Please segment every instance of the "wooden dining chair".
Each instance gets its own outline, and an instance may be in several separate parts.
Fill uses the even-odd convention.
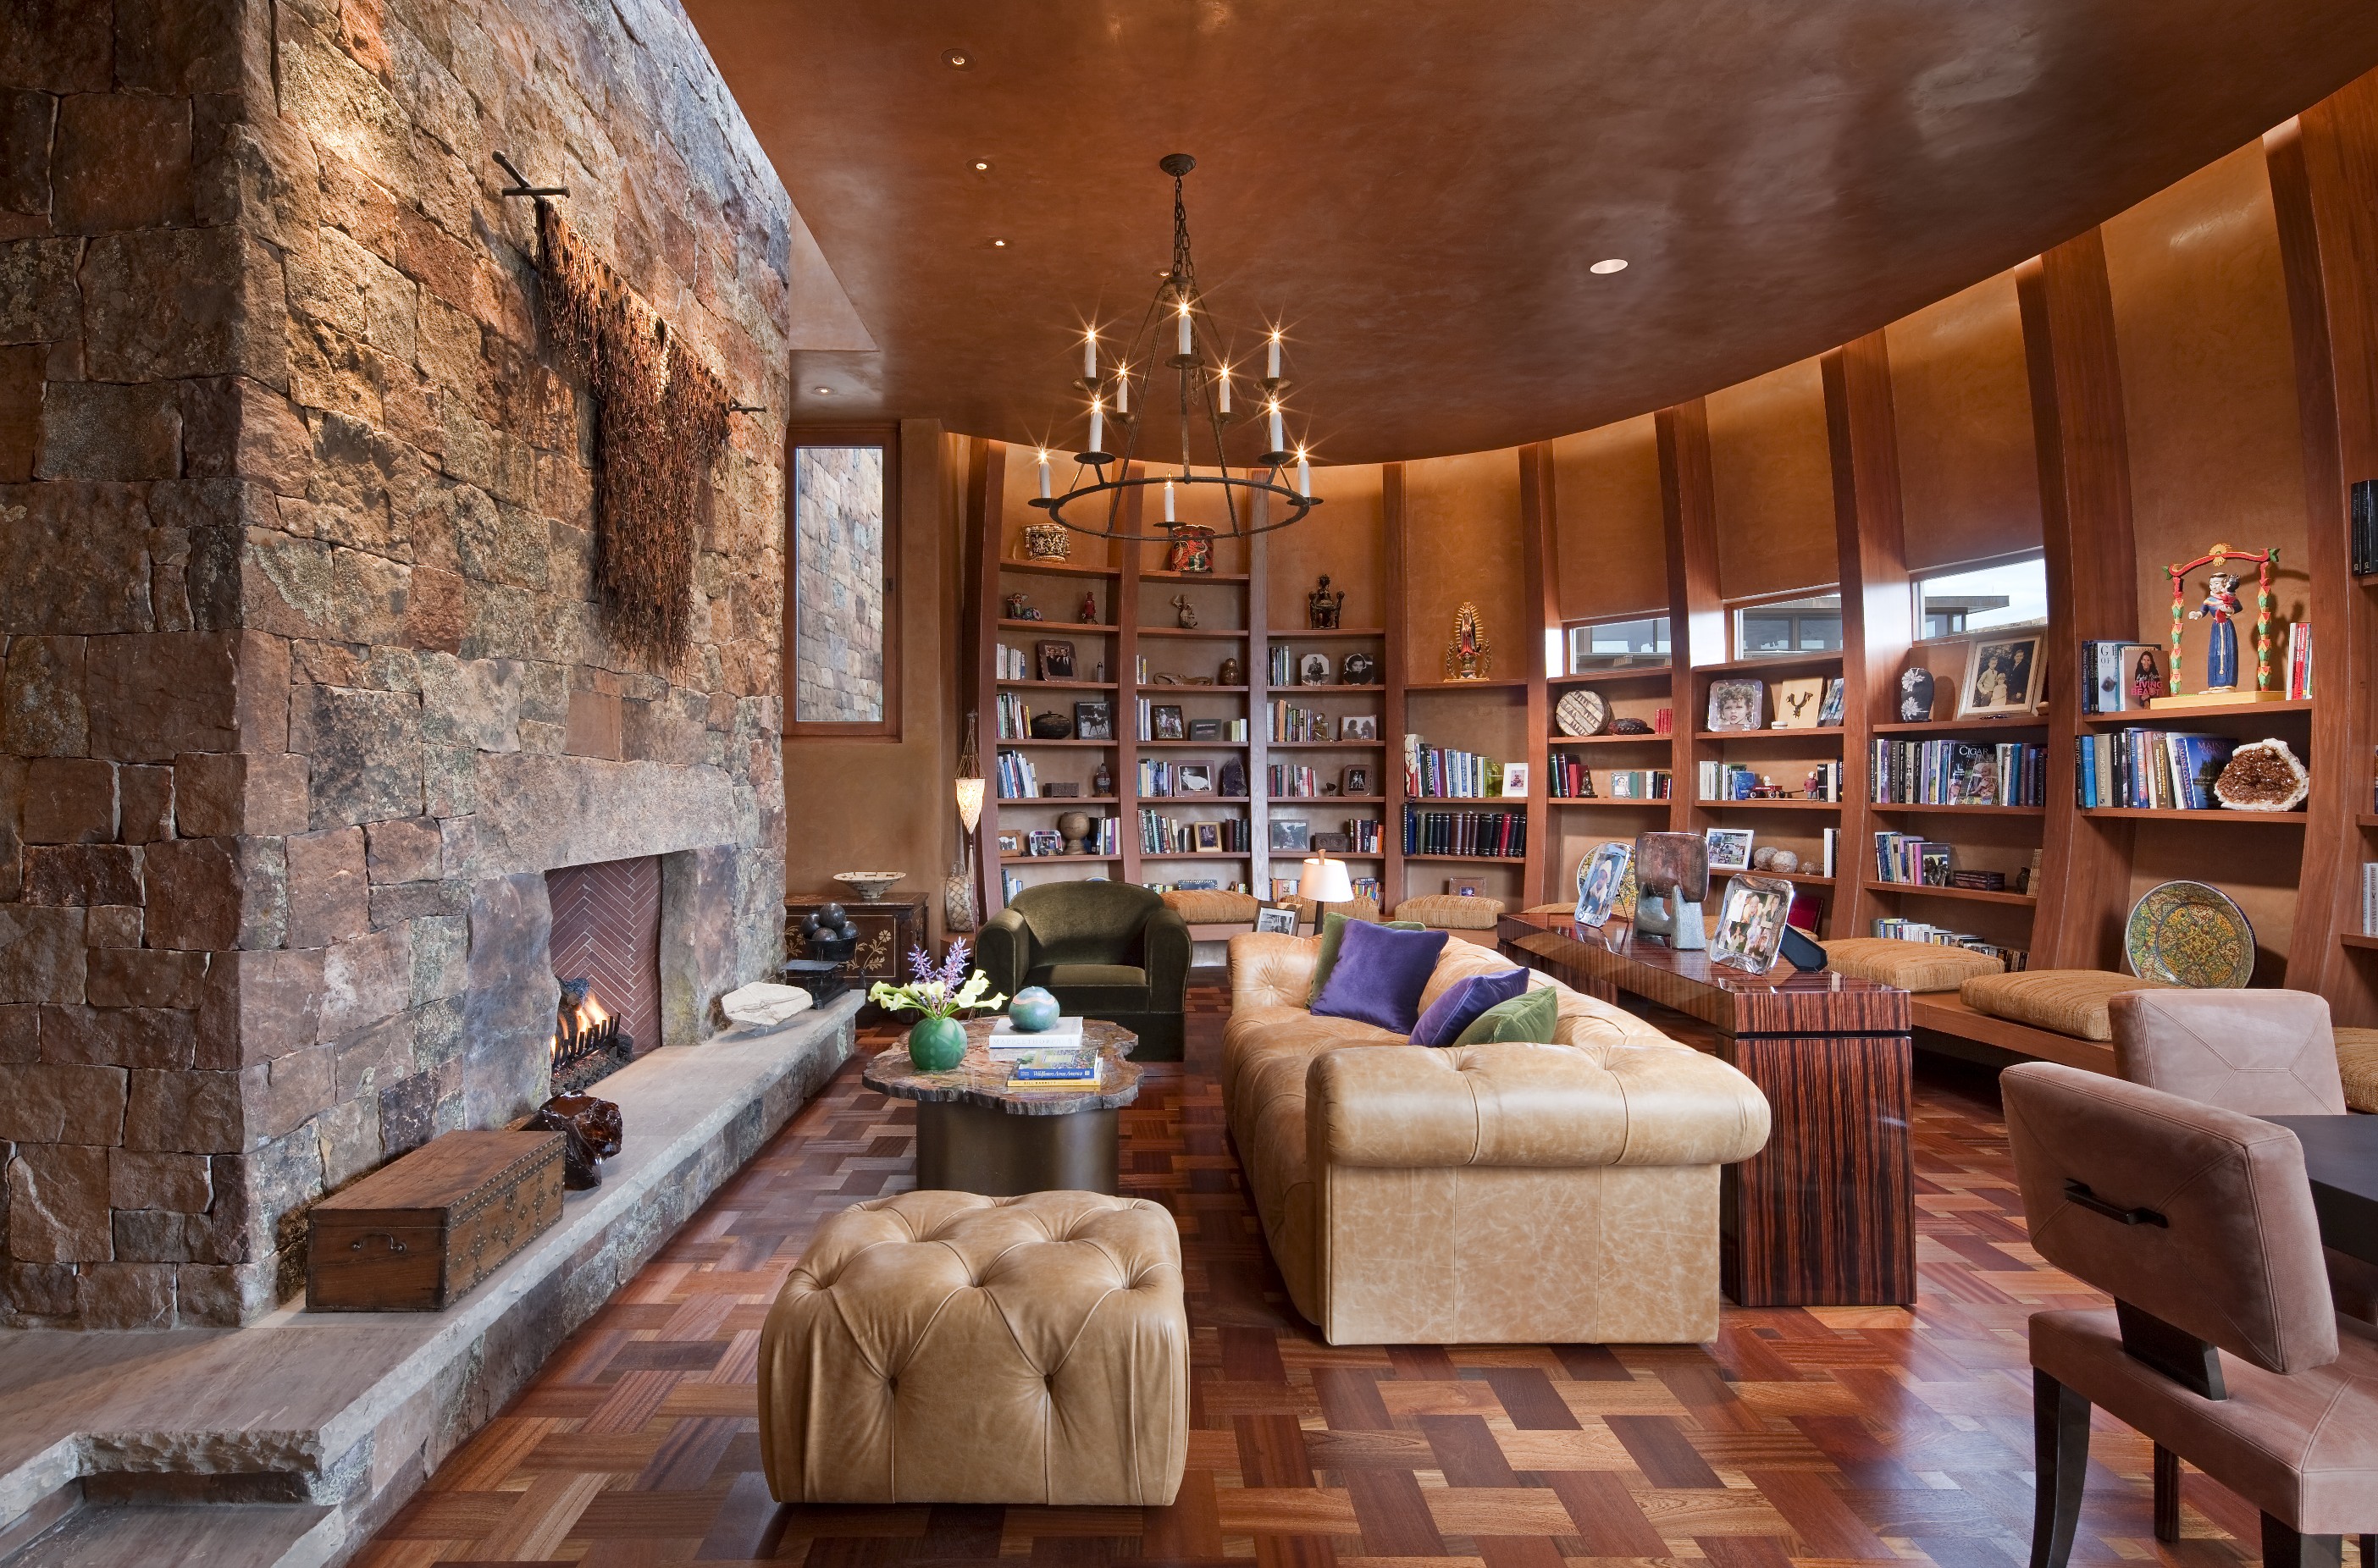
[[[2000,1075],[2007,1126],[2033,1246],[2047,1261],[2115,1298],[2113,1309],[2036,1312],[2029,1321],[2038,1478],[2031,1568],[2066,1568],[2080,1512],[2093,1405],[2228,1485],[2262,1513],[2262,1552],[2268,1568],[2337,1568],[2345,1535],[2360,1535],[2365,1566],[2378,1528],[2378,1328],[2334,1311],[2301,1147],[2291,1131],[2245,1114],[2073,1068],[2031,1061]]]

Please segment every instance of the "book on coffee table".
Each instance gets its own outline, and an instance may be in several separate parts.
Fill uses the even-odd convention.
[[[1008,1083],[1015,1088],[1069,1089],[1096,1089],[1101,1081],[1099,1052],[1088,1049],[1043,1049],[1026,1051],[1015,1056],[1009,1068]]]
[[[995,1020],[986,1047],[996,1056],[1003,1057],[1023,1050],[1078,1050],[1084,1044],[1083,1020],[1077,1016],[1062,1017],[1051,1028],[1034,1033],[1015,1029],[1012,1019],[1003,1015]]]

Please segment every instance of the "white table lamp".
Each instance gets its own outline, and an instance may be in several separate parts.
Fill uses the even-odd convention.
[[[1317,856],[1304,859],[1299,889],[1300,896],[1318,904],[1348,903],[1355,896],[1346,864],[1339,860]]]

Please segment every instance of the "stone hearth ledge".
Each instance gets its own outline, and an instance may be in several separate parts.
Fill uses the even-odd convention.
[[[567,1194],[558,1224],[446,1313],[305,1313],[301,1299],[242,1329],[192,1329],[147,1334],[30,1330],[0,1333],[0,1555],[82,1490],[87,1512],[112,1502],[210,1502],[196,1513],[304,1523],[285,1548],[255,1559],[289,1568],[339,1561],[413,1494],[433,1468],[503,1408],[570,1332],[585,1322],[817,1092],[853,1049],[859,997],[850,994],[772,1031],[739,1030],[693,1047],[663,1047],[601,1082],[596,1092],[621,1104],[628,1135],[596,1191]]]

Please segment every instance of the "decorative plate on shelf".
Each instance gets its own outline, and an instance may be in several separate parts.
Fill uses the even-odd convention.
[[[2192,880],[2172,880],[2151,889],[2133,905],[2124,932],[2126,958],[2132,972],[2142,977],[2197,988],[2244,988],[2252,979],[2255,959],[2255,937],[2250,922],[2239,905],[2216,887]]]
[[[1600,692],[1588,689],[1576,689],[1564,694],[1556,705],[1555,719],[1561,734],[1566,736],[1583,737],[1601,734],[1609,718],[1609,703]]]

